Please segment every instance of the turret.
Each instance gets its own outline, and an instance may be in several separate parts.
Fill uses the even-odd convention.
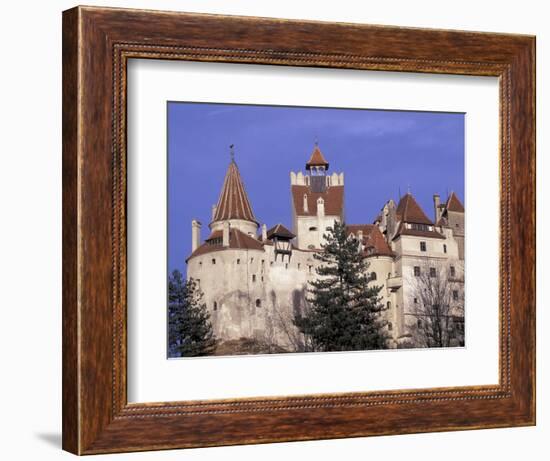
[[[231,146],[231,160],[227,170],[221,192],[217,204],[212,210],[213,214],[212,221],[209,226],[212,231],[223,230],[225,221],[229,223],[232,229],[237,229],[255,238],[259,225],[255,217],[238,168],[234,158],[233,146]]]

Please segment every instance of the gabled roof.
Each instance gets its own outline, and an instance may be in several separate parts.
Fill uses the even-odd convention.
[[[310,167],[317,166],[324,166],[328,171],[329,164],[324,157],[319,148],[316,144],[314,150],[312,153],[310,157],[310,158],[306,164],[306,169],[308,170],[312,168]]]
[[[346,225],[346,231],[348,235],[353,233],[356,238],[358,238],[358,232],[363,231],[363,239],[364,251],[367,256],[394,256],[394,254],[377,226],[372,224],[354,224],[352,225]]]
[[[292,239],[296,236],[291,232],[286,227],[279,223],[267,231],[267,239],[271,239],[274,237],[279,237],[287,239]]]
[[[292,185],[291,190],[294,208],[297,216],[317,216],[317,202],[318,198],[324,198],[325,215],[332,216],[342,216],[344,208],[344,186],[331,186],[327,188],[325,192],[312,192],[310,186],[304,185]],[[304,211],[304,195],[307,195],[308,212]]]
[[[257,223],[248,197],[245,190],[244,185],[237,166],[234,160],[232,160],[227,170],[222,188],[218,201],[216,210],[213,221],[220,221],[232,219],[240,219],[250,221]]]
[[[448,211],[464,213],[464,207],[460,200],[458,198],[455,192],[451,192],[445,205],[446,210]]]
[[[223,231],[220,230],[212,232],[202,245],[197,248],[187,259],[187,261],[194,257],[201,255],[226,249],[243,249],[264,251],[262,243],[255,238],[248,235],[237,229],[230,229],[229,234],[229,247],[223,247]]]
[[[399,221],[403,222],[420,224],[424,224],[433,225],[433,223],[427,216],[418,204],[414,198],[411,193],[408,193],[400,199],[396,212]]]

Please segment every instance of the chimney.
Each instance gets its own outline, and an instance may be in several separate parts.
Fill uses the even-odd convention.
[[[437,224],[441,216],[441,209],[439,208],[440,204],[440,195],[438,194],[434,194],[433,197],[434,208],[435,214],[435,223]]]
[[[223,237],[222,241],[223,247],[229,247],[230,233],[230,225],[228,221],[225,221],[223,224]]]
[[[307,194],[304,194],[303,199],[303,211],[306,213],[310,212],[309,211],[308,207],[308,203]]]
[[[215,204],[212,205],[212,209],[211,214],[212,212],[211,220],[214,221],[217,209],[217,205]]]
[[[198,248],[200,244],[201,235],[201,223],[193,218],[192,223],[192,250],[193,252]]]
[[[359,251],[360,253],[363,249],[363,232],[362,230],[358,230],[357,236],[358,242],[359,240],[359,246],[358,244]]]
[[[267,239],[267,227],[265,223],[262,226],[262,241],[264,241],[264,243]]]

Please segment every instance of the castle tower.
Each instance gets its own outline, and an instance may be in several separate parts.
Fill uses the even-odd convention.
[[[222,188],[217,204],[213,207],[212,214],[212,221],[209,225],[212,232],[222,230],[229,224],[230,229],[237,229],[246,234],[255,237],[259,224],[256,220],[237,165],[234,159],[233,146],[231,146],[231,160],[227,170]]]
[[[325,159],[319,148],[317,143],[315,143],[315,147],[306,165],[306,170],[310,172],[310,184],[312,192],[321,193],[325,192],[327,187],[326,174],[328,170],[329,164]]]
[[[306,173],[298,172],[290,172],[293,219],[293,232],[296,236],[296,246],[301,249],[320,249],[324,240],[323,235],[328,227],[332,227],[335,221],[344,221],[344,178],[343,173],[337,173],[327,174],[329,164],[316,142],[314,150],[305,165]]]

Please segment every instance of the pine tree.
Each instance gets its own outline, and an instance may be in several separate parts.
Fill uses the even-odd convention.
[[[347,236],[345,224],[334,221],[334,226],[327,229],[329,233],[324,235],[326,243],[322,245],[323,251],[313,255],[322,264],[315,270],[319,277],[310,283],[309,296],[310,309],[295,318],[295,324],[316,351],[340,351],[382,349],[387,348],[387,336],[384,330],[385,323],[380,314],[384,308],[378,295],[382,287],[373,285],[368,271],[369,263],[358,249],[359,242],[356,238]]]
[[[182,273],[175,269],[169,279],[169,304],[168,309],[169,353],[170,357],[185,357],[210,355],[216,349],[216,341],[210,320],[210,316],[203,301],[203,295],[195,280],[191,279],[184,281]]]

